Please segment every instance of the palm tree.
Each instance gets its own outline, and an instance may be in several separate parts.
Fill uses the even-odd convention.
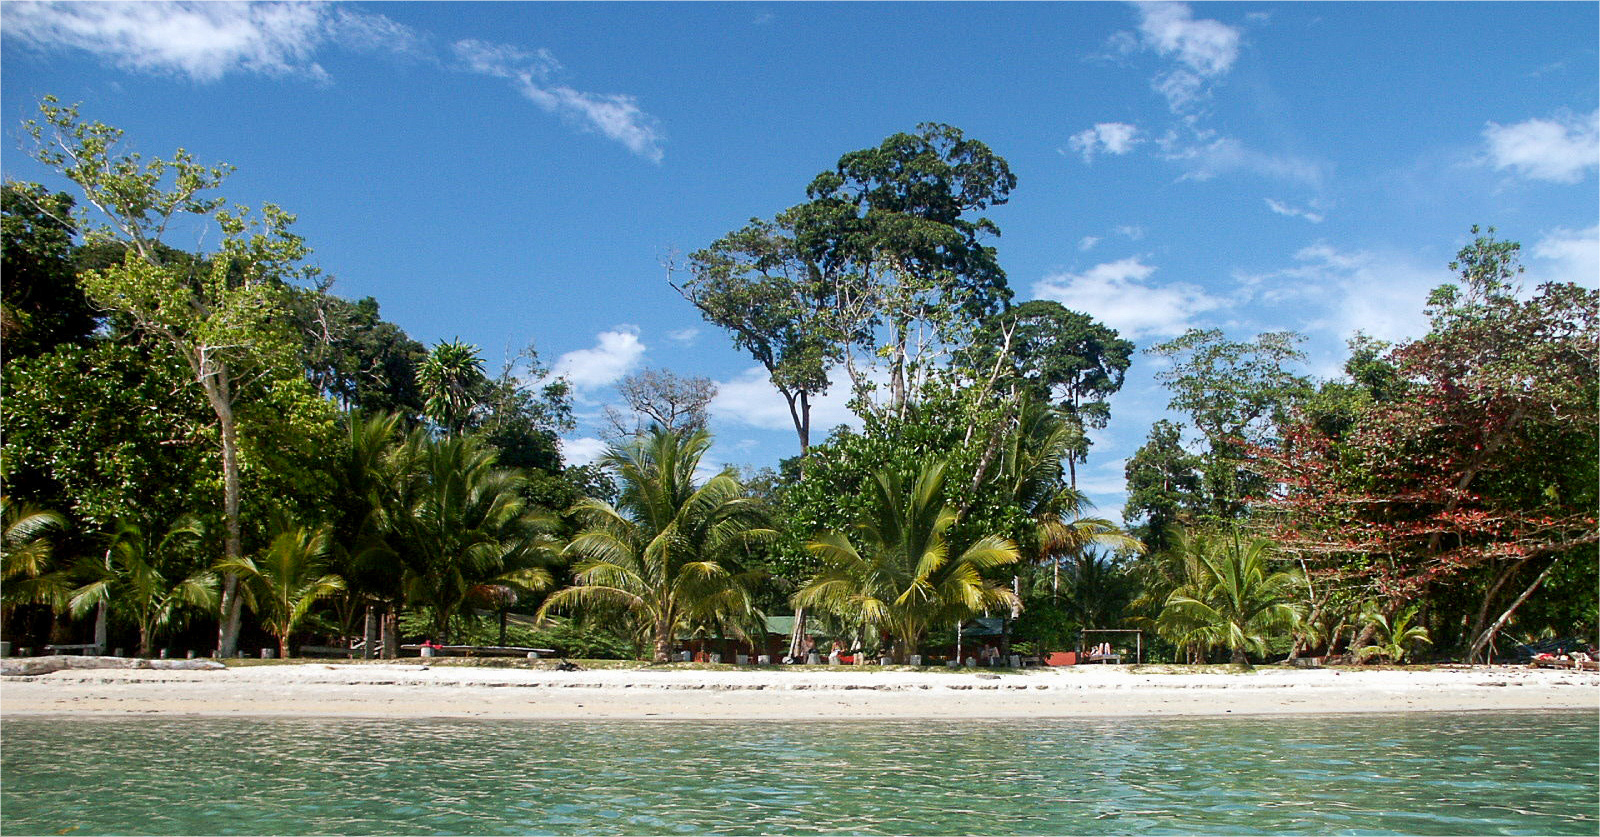
[[[1382,608],[1372,605],[1363,615],[1366,621],[1375,627],[1375,634],[1379,639],[1378,643],[1360,648],[1357,652],[1357,659],[1363,662],[1376,657],[1401,665],[1410,656],[1410,649],[1417,644],[1432,644],[1425,626],[1411,624],[1421,605],[1415,605],[1396,615],[1392,621],[1383,615]]]
[[[50,536],[66,529],[66,519],[59,513],[18,503],[8,496],[0,496],[0,525],[4,528],[0,542],[0,592],[7,607],[25,604],[40,604],[60,609],[65,607],[70,590],[66,575],[53,565],[54,550]]]
[[[1000,473],[1005,490],[1030,522],[1018,545],[1026,561],[1052,567],[1052,593],[1058,590],[1062,561],[1086,557],[1093,548],[1102,548],[1142,554],[1145,546],[1108,519],[1083,516],[1094,505],[1077,489],[1062,482],[1062,461],[1071,454],[1080,434],[1055,411],[1032,400],[1021,407],[1017,425],[1003,450]]]
[[[667,662],[677,633],[709,625],[744,637],[757,616],[751,593],[758,574],[742,570],[735,558],[746,546],[776,538],[776,531],[764,527],[766,516],[759,502],[748,496],[730,469],[697,486],[694,476],[712,438],[703,430],[687,433],[656,428],[621,447],[613,447],[601,461],[615,472],[623,488],[616,506],[592,498],[579,501],[571,510],[583,528],[565,549],[577,559],[573,585],[549,595],[539,616],[555,611],[614,607],[631,619],[642,646],[649,645],[655,662]]]
[[[75,566],[76,574],[89,580],[70,594],[68,605],[73,615],[80,617],[91,609],[103,605],[123,608],[129,612],[139,630],[139,656],[149,657],[157,631],[167,626],[183,608],[208,609],[217,606],[217,576],[209,570],[197,570],[175,580],[173,576],[184,552],[204,537],[205,529],[197,518],[185,514],[157,537],[138,524],[127,520],[118,521],[104,558],[84,558]]]
[[[483,362],[476,347],[456,340],[436,344],[417,372],[418,384],[425,399],[424,412],[449,435],[458,435],[465,430],[485,393],[488,382],[483,370]]]
[[[852,537],[833,531],[820,533],[807,548],[823,562],[823,569],[794,597],[795,605],[831,612],[870,630],[887,633],[897,639],[904,656],[917,654],[919,642],[931,626],[941,622],[963,620],[991,608],[1018,606],[1018,597],[1010,590],[983,577],[985,572],[1017,562],[1019,553],[1012,541],[997,535],[983,536],[953,558],[946,534],[959,516],[944,500],[946,464],[938,461],[923,463],[909,492],[890,469],[875,474],[870,512],[854,528]]]
[[[395,481],[378,506],[378,528],[388,533],[386,540],[401,568],[401,585],[406,601],[429,608],[436,640],[446,638],[452,621],[470,601],[481,601],[482,585],[508,585],[530,593],[548,588],[551,576],[544,567],[557,553],[555,541],[544,533],[554,522],[528,505],[520,493],[526,479],[514,470],[495,468],[495,451],[474,437],[434,439],[418,429],[392,454],[390,468]]]
[[[338,576],[324,572],[330,537],[331,527],[321,526],[314,529],[292,524],[280,524],[278,532],[257,558],[242,558],[224,562],[217,569],[237,574],[241,580],[245,603],[262,619],[263,626],[278,639],[279,658],[289,658],[291,635],[307,617],[316,602],[345,589],[345,582]]]
[[[1275,546],[1267,539],[1253,538],[1246,543],[1236,531],[1228,535],[1196,534],[1185,537],[1178,548],[1189,557],[1194,574],[1169,596],[1157,621],[1158,630],[1175,641],[1203,648],[1231,648],[1233,663],[1248,666],[1247,651],[1264,652],[1267,635],[1295,628],[1302,616],[1295,602],[1300,582],[1294,573],[1270,571],[1267,561]]]

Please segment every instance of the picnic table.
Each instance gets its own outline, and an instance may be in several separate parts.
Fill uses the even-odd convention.
[[[438,654],[464,656],[526,656],[531,653],[540,656],[555,656],[558,652],[554,649],[513,646],[438,645],[409,644],[400,646],[402,650],[421,651],[425,648],[431,648]]]

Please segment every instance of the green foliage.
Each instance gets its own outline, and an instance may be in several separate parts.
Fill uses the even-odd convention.
[[[1019,556],[1015,544],[998,534],[980,537],[958,552],[947,537],[958,516],[945,501],[946,465],[935,461],[923,464],[909,488],[893,471],[880,471],[874,478],[868,510],[847,535],[837,530],[820,533],[807,548],[821,560],[822,569],[795,597],[795,605],[829,612],[861,628],[864,635],[887,633],[898,640],[902,655],[916,654],[921,638],[936,624],[963,620],[991,608],[1016,607],[1017,599],[1009,589],[984,579],[985,572],[1017,562]]]
[[[650,646],[654,661],[666,662],[677,633],[703,627],[747,637],[760,622],[751,597],[755,576],[740,563],[748,547],[771,539],[777,534],[766,526],[766,509],[747,495],[729,470],[697,486],[693,476],[711,441],[705,430],[686,434],[658,429],[620,448],[611,449],[602,462],[615,471],[623,490],[616,506],[593,499],[581,501],[571,512],[583,527],[564,550],[576,560],[573,585],[550,594],[539,614],[576,610],[586,614],[617,613],[632,625],[641,647]]]
[[[503,645],[552,649],[560,657],[580,659],[635,659],[637,655],[634,639],[616,625],[600,620],[579,621],[558,617],[549,618],[546,625],[535,627],[527,622],[528,617],[513,617],[505,626]],[[494,619],[462,617],[452,625],[452,634],[462,645],[500,645],[502,641],[499,624]],[[430,615],[420,612],[407,612],[400,617],[399,628],[406,636],[428,636],[434,627]]]
[[[76,617],[103,604],[132,620],[139,630],[139,656],[150,657],[157,632],[172,623],[185,608],[205,610],[217,606],[217,577],[201,566],[198,545],[206,533],[202,522],[191,516],[183,516],[161,531],[124,520],[116,523],[105,556],[83,556],[72,571],[84,584],[71,592],[68,605]]]
[[[260,617],[264,627],[278,639],[280,658],[290,657],[290,637],[307,618],[316,603],[345,589],[344,579],[326,572],[325,558],[329,550],[330,527],[306,527],[285,520],[279,523],[267,547],[255,557],[226,560],[218,566],[219,570],[236,574],[241,578],[245,604]]]
[[[51,193],[38,184],[7,182],[0,189],[0,250],[5,280],[0,286],[0,334],[8,361],[47,352],[62,344],[86,342],[97,326],[97,315],[76,278],[71,255],[76,230],[73,221],[74,201],[67,193]]]
[[[3,368],[5,396],[0,402],[0,419],[3,423],[3,476],[9,493],[26,502],[54,507],[94,528],[109,526],[113,520],[127,519],[148,526],[172,520],[188,509],[212,507],[215,495],[201,480],[217,468],[217,453],[205,428],[211,418],[198,390],[185,386],[186,369],[163,345],[139,347],[102,340],[87,346],[65,345],[52,352],[30,358],[8,359]]]
[[[1182,527],[1190,523],[1203,506],[1200,471],[1201,460],[1187,452],[1182,443],[1180,426],[1163,418],[1153,425],[1145,444],[1138,449],[1125,465],[1127,498],[1123,513],[1125,520],[1138,521],[1133,532],[1153,552],[1161,552],[1172,548]]]
[[[66,518],[56,512],[19,503],[8,496],[0,496],[0,524],[3,528],[3,536],[0,540],[0,595],[6,605],[27,604],[42,604],[59,608],[65,606],[68,591],[67,580],[57,561],[53,541],[67,526]]]
[[[352,302],[320,290],[291,289],[290,299],[296,328],[301,340],[301,357],[310,383],[318,393],[337,401],[345,411],[397,412],[414,421],[423,413],[423,397],[417,383],[417,369],[428,355],[426,349],[394,324],[380,318],[378,302],[370,296]]]
[[[1272,571],[1268,564],[1275,546],[1268,540],[1256,538],[1247,541],[1236,531],[1229,533],[1189,532],[1178,549],[1186,558],[1187,579],[1167,599],[1157,623],[1158,630],[1172,641],[1201,649],[1230,648],[1234,664],[1248,665],[1247,652],[1265,653],[1269,637],[1297,628],[1303,618],[1297,605],[1299,579],[1294,573]]]
[[[483,362],[476,347],[455,340],[436,344],[424,361],[417,375],[418,383],[425,398],[425,414],[448,435],[459,435],[472,423],[475,412],[486,393],[488,382],[483,370]]]
[[[1421,644],[1432,644],[1425,626],[1412,624],[1421,605],[1414,605],[1391,618],[1375,608],[1368,610],[1362,617],[1376,628],[1374,644],[1357,649],[1356,656],[1362,662],[1378,659],[1397,664],[1405,663],[1415,646]]]
[[[387,573],[397,568],[405,601],[429,609],[434,619],[434,639],[447,639],[452,617],[466,607],[496,599],[504,588],[526,596],[550,586],[548,569],[557,548],[546,532],[554,523],[522,499],[523,477],[515,471],[496,467],[494,451],[472,436],[436,439],[419,429],[386,455],[382,478],[373,481],[379,492],[373,511],[372,531],[380,533],[387,548],[373,551],[373,556],[392,557]]]

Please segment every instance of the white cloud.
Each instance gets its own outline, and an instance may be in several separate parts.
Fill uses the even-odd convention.
[[[1365,251],[1341,251],[1322,242],[1303,248],[1293,255],[1298,265],[1267,277],[1281,285],[1278,292],[1267,291],[1265,299],[1283,302],[1303,316],[1313,312],[1313,318],[1302,322],[1304,332],[1324,332],[1341,342],[1361,331],[1373,337],[1394,342],[1415,338],[1426,332],[1428,325],[1424,310],[1429,291],[1450,279],[1441,265],[1421,264],[1407,254],[1377,254]]]
[[[1488,148],[1489,160],[1496,169],[1510,169],[1525,177],[1557,183],[1577,183],[1591,170],[1600,165],[1600,110],[1586,116],[1564,112],[1551,119],[1532,119],[1504,127],[1491,121],[1483,132]]]
[[[1208,181],[1220,175],[1241,171],[1266,178],[1319,188],[1327,177],[1327,166],[1320,162],[1290,155],[1271,154],[1250,149],[1234,138],[1221,137],[1200,145],[1182,146],[1174,140],[1166,143],[1167,151],[1164,158],[1177,163],[1186,169],[1183,180]]]
[[[1200,76],[1216,77],[1226,73],[1237,59],[1240,37],[1240,31],[1214,20],[1193,18],[1190,8],[1184,3],[1142,2],[1136,4],[1141,16],[1139,29],[1144,45],[1167,57],[1173,57]]]
[[[794,431],[794,426],[784,398],[773,387],[764,368],[758,366],[747,369],[731,380],[717,382],[717,394],[710,406],[711,417],[717,422],[751,426],[767,430]],[[840,424],[859,426],[859,421],[846,405],[850,397],[849,380],[840,380],[844,373],[835,371],[834,381],[827,392],[810,400],[812,442],[818,442],[834,427]]]
[[[1538,283],[1549,282],[1569,282],[1585,287],[1593,288],[1600,283],[1600,226],[1592,226],[1585,230],[1570,230],[1566,228],[1557,228],[1546,233],[1530,250],[1535,262],[1529,266],[1530,279]]]
[[[554,114],[584,130],[596,132],[621,144],[637,155],[658,163],[662,160],[664,139],[654,118],[640,109],[635,98],[625,94],[604,94],[581,91],[549,80],[561,67],[547,50],[531,52],[513,46],[463,39],[452,46],[453,50],[466,69],[477,73],[508,80],[517,91],[545,111]]]
[[[1270,198],[1264,198],[1265,202],[1271,211],[1279,215],[1302,218],[1312,223],[1320,223],[1326,218],[1321,214],[1312,210],[1298,208]]]
[[[616,329],[598,334],[595,348],[571,351],[561,355],[552,367],[551,377],[564,377],[577,389],[592,389],[614,383],[636,366],[646,349],[639,339],[637,326],[621,326]]]
[[[1098,124],[1071,137],[1068,142],[1069,146],[1080,153],[1086,163],[1092,162],[1096,152],[1102,152],[1114,155],[1125,155],[1140,141],[1138,128],[1133,125],[1118,122],[1096,123]]]
[[[590,437],[583,437],[574,439],[561,439],[560,444],[563,461],[566,466],[582,466],[592,464],[605,454],[609,445],[601,439]]]
[[[261,3],[108,2],[104,3],[7,3],[4,36],[38,49],[72,49],[90,52],[128,71],[180,76],[199,82],[214,82],[232,71],[281,76],[299,75],[325,81],[327,74],[311,57],[329,36],[330,15],[327,7],[319,4]]]
[[[694,345],[700,333],[700,329],[692,327],[669,332],[667,336],[669,340],[686,347]]]
[[[1185,283],[1156,284],[1146,282],[1157,269],[1133,257],[1114,262],[1099,264],[1080,274],[1056,274],[1047,276],[1032,287],[1036,298],[1056,300],[1070,309],[1086,312],[1116,329],[1126,338],[1179,334],[1190,327],[1193,315],[1219,307],[1223,303],[1197,286]]]
[[[1141,240],[1146,233],[1142,227],[1134,225],[1123,225],[1115,228],[1114,231],[1119,234],[1124,236],[1133,241]]]
[[[1094,248],[1102,238],[1093,236],[1086,236],[1079,240],[1078,250],[1085,252]]]
[[[1151,83],[1151,89],[1160,94],[1168,101],[1169,109],[1175,113],[1182,112],[1209,98],[1210,94],[1203,81],[1198,75],[1183,69],[1178,69],[1156,76]]]

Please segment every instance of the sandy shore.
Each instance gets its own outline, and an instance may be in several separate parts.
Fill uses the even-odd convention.
[[[1089,666],[1008,673],[772,669],[762,670],[599,670],[574,672],[411,664],[237,666],[223,671],[69,670],[31,677],[6,677],[0,684],[0,714],[9,717],[28,715],[145,715],[506,718],[553,719],[627,718],[634,719],[952,718],[957,717],[1029,718],[1552,709],[1600,710],[1600,674],[1506,667],[1446,668],[1423,671],[1259,670],[1252,673],[1136,673],[1117,666]]]

